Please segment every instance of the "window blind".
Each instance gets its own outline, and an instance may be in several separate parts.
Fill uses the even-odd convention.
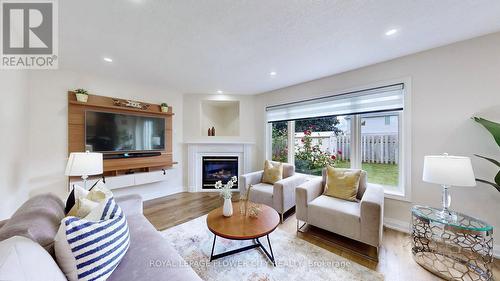
[[[307,100],[266,107],[267,117],[267,122],[272,122],[293,120],[318,117],[333,116],[356,114],[379,112],[398,110],[402,110],[404,105],[404,85],[403,83],[352,92],[328,96]]]

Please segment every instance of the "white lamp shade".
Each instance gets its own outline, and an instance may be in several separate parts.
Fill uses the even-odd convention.
[[[442,185],[455,186],[475,186],[476,184],[474,173],[472,167],[471,161],[469,157],[442,155],[438,155],[434,156],[425,156],[424,160],[423,177],[423,181]]]
[[[85,176],[101,174],[103,173],[103,157],[102,153],[84,152],[78,152],[76,153],[71,153],[68,160],[65,173],[66,176]]]

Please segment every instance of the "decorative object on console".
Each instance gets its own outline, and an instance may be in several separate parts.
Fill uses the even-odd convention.
[[[88,100],[88,91],[80,88],[81,89],[78,89],[74,90],[76,97],[77,101],[80,102],[85,102],[85,104]]]
[[[445,153],[443,155],[425,156],[424,160],[423,175],[423,181],[426,182],[438,184],[442,186],[442,207],[441,218],[448,220],[457,220],[457,215],[449,209],[451,201],[451,196],[448,190],[450,186],[458,186],[471,187],[476,185],[474,174],[472,167],[470,157],[455,156],[451,156]]]
[[[422,206],[412,206],[412,225],[411,234],[412,252],[414,260],[423,267],[442,278],[449,280],[482,280],[486,281],[493,280],[492,266],[493,258],[493,227],[487,223],[477,219],[460,213],[456,213],[457,220],[442,219],[442,210],[434,208]]]
[[[88,189],[86,185],[88,176],[93,175],[98,175],[103,173],[103,157],[102,153],[96,153],[86,151],[88,152],[72,152],[69,157],[66,168],[65,173],[66,176],[80,176],[83,180],[84,185],[84,189]]]
[[[232,200],[231,202],[232,194],[231,189],[233,186],[237,181],[237,177],[233,176],[225,185],[223,185],[221,180],[215,183],[215,188],[220,190],[220,194],[224,199],[223,211],[223,215],[227,217],[231,217],[233,215]]]
[[[161,111],[164,112],[168,112],[169,110],[168,104],[166,103],[161,103]]]
[[[207,136],[212,136],[212,133],[211,128],[208,128]]]
[[[114,98],[113,101],[113,102],[115,106],[128,107],[144,110],[148,110],[151,105],[149,104],[131,100],[118,99]]]
[[[495,140],[498,146],[500,147],[500,124],[495,122],[490,121],[483,118],[477,117],[473,117],[474,120],[482,125],[491,133]],[[481,179],[475,179],[478,181],[483,183],[488,184],[494,187],[500,192],[500,170],[496,175],[493,182]],[[475,156],[479,157],[488,161],[494,164],[499,167],[500,167],[500,161],[490,158],[475,154]]]
[[[216,134],[215,127],[212,127],[211,130],[211,136],[216,136]]]

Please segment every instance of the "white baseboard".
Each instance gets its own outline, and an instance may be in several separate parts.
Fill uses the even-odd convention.
[[[384,226],[391,229],[402,232],[407,233],[411,232],[410,231],[410,224],[407,222],[401,220],[397,220],[392,218],[384,218]]]
[[[391,229],[402,232],[407,233],[411,232],[410,231],[410,223],[404,221],[391,218],[384,218],[384,226]],[[493,249],[493,255],[495,258],[500,259],[500,244],[494,244]]]

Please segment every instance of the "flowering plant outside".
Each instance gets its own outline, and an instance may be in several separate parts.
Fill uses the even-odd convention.
[[[277,129],[273,127],[272,134],[272,160],[274,161],[283,162],[287,162],[288,154],[288,150],[287,141],[288,137],[287,130],[285,129]]]
[[[314,173],[321,173],[321,169],[327,166],[335,166],[336,162],[336,156],[327,151],[322,151],[321,148],[322,143],[321,138],[317,144],[313,144],[312,131],[313,127],[309,127],[309,129],[304,130],[304,136],[301,140],[302,146],[296,145],[296,151],[295,156],[296,160],[299,160],[300,164],[298,168],[301,170],[305,169]]]
[[[235,176],[233,176],[224,186],[222,183],[222,181],[217,181],[215,184],[215,188],[220,190],[220,195],[225,199],[230,199],[232,198],[232,194],[231,190],[234,185],[237,181],[237,177]]]

